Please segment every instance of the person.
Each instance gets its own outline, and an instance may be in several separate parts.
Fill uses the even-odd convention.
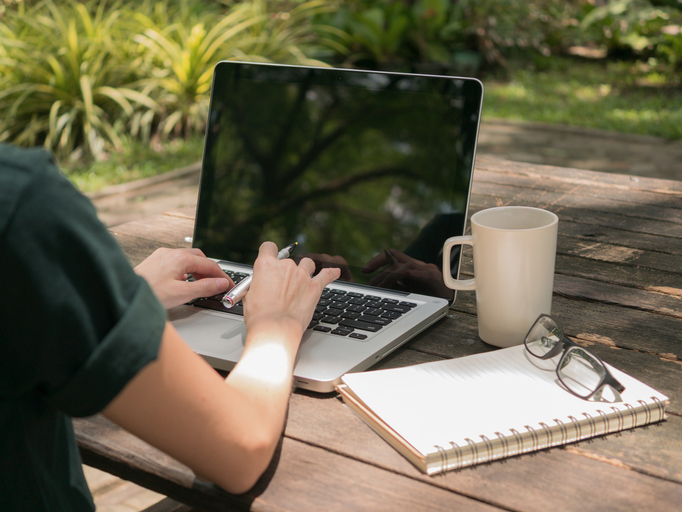
[[[243,303],[247,337],[242,358],[225,380],[187,346],[166,318],[165,309],[197,297],[225,292],[233,284],[218,266],[197,250],[158,249],[133,270],[114,239],[96,217],[95,208],[60,173],[51,155],[42,149],[24,149],[0,144],[0,275],[2,279],[0,353],[0,510],[56,510],[63,511],[95,510],[84,477],[70,417],[100,413],[190,467],[199,476],[235,494],[249,491],[268,466],[283,431],[296,352],[324,287],[339,276],[338,269],[324,269],[314,277],[315,264],[307,257],[298,262],[276,259],[277,247],[269,241],[260,247],[251,288]]]

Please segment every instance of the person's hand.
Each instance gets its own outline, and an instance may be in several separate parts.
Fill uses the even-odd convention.
[[[368,274],[387,266],[384,270],[371,278],[368,284],[378,287],[406,291],[452,299],[455,293],[444,284],[441,270],[436,265],[415,259],[395,249],[388,250],[379,254],[366,263],[361,272]]]
[[[315,264],[310,258],[304,258],[297,264],[291,259],[277,260],[277,246],[271,242],[264,242],[259,249],[259,255],[254,264],[253,279],[249,291],[243,300],[245,321],[247,333],[251,336],[257,333],[261,336],[271,336],[284,340],[299,340],[310,322],[315,308],[323,290],[328,284],[339,277],[341,271],[337,268],[323,268],[314,278]]]
[[[235,284],[223,271],[215,261],[208,259],[200,249],[175,249],[159,248],[135,268],[135,272],[147,281],[163,305],[167,309],[183,304],[195,298],[212,296],[220,293],[224,293]],[[194,277],[195,281],[187,281],[190,274]]]
[[[325,253],[320,254],[316,253],[310,253],[299,258],[295,257],[293,258],[296,262],[304,257],[310,258],[314,262],[317,272],[321,271],[324,268],[340,268],[340,275],[339,279],[343,281],[352,282],[353,278],[350,268],[346,260],[342,256],[338,255],[333,256]]]

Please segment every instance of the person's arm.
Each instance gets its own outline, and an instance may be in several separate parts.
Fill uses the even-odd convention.
[[[247,335],[243,357],[225,380],[187,346],[171,325],[167,323],[157,360],[146,366],[104,410],[104,414],[124,428],[186,464],[199,475],[234,493],[244,493],[252,487],[269,464],[282,432],[292,381],[292,375],[296,352],[323,288],[339,275],[338,269],[325,269],[313,279],[314,263],[305,258],[297,265],[291,260],[276,260],[277,249],[273,243],[264,243],[254,266],[254,277],[251,288],[244,301]]]

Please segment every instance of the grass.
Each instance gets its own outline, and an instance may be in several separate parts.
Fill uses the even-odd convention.
[[[183,167],[200,161],[203,149],[204,137],[199,135],[186,139],[178,138],[162,143],[143,143],[123,137],[123,151],[111,153],[107,160],[99,162],[90,162],[86,164],[80,162],[68,163],[60,162],[60,166],[74,184],[83,192],[92,192],[108,186],[144,178],[156,175]]]
[[[538,62],[533,68],[511,66],[506,76],[491,76],[483,80],[486,89],[483,110],[483,120],[501,119],[558,124],[601,129],[615,132],[656,136],[672,140],[682,139],[682,84],[650,64],[627,62],[588,61],[557,57]],[[123,151],[111,154],[106,161],[88,164],[63,162],[62,167],[80,190],[89,192],[111,185],[155,175],[200,161],[203,148],[203,136],[194,136],[187,139],[175,139],[164,143],[145,144],[123,137]]]
[[[483,120],[497,118],[568,125],[601,129],[623,133],[656,136],[671,140],[682,140],[682,87],[678,78],[667,75],[654,65],[637,62],[588,61],[565,58],[552,57],[533,69],[523,68],[514,70],[505,78],[491,77],[484,81],[485,93],[483,112]]]

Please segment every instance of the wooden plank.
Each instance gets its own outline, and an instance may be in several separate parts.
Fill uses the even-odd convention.
[[[649,270],[648,275],[643,272],[638,273],[640,277],[649,279],[634,280],[629,272],[624,272],[622,266],[610,266],[621,278],[621,283],[616,284],[609,282],[608,276],[587,271],[591,266],[586,264],[585,260],[573,261],[574,266],[567,271],[564,264],[572,261],[559,255],[557,262],[554,283],[554,293],[569,298],[614,305],[651,312],[682,319],[682,274],[673,274]],[[469,258],[463,261],[460,278],[465,278],[473,276],[473,265]],[[673,287],[667,277],[675,277],[679,288]],[[587,277],[571,275],[573,269]],[[641,266],[635,270],[644,270]],[[594,280],[595,274],[598,280]]]
[[[554,281],[554,289],[555,293],[568,298],[597,302],[645,311],[653,312],[663,315],[682,319],[682,296],[644,290],[601,282],[597,282],[587,279],[561,275],[556,275]]]
[[[600,172],[527,163],[522,163],[499,159],[492,157],[477,157],[474,176],[476,180],[476,171],[488,170],[497,173],[511,175],[516,180],[521,180],[525,177],[534,177],[551,182],[568,182],[574,186],[581,185],[611,189],[630,190],[641,193],[651,192],[661,199],[668,197],[682,197],[682,182],[670,180],[644,177],[639,177]],[[555,184],[551,186],[559,186]]]
[[[635,293],[642,291],[651,293],[650,300],[655,302],[654,297],[660,300],[660,306],[666,304],[668,308],[681,307],[676,299],[682,298],[682,273],[675,273],[639,266],[633,267],[613,264],[605,261],[593,260],[558,253],[555,268],[555,292],[570,296],[568,290],[557,288],[560,276],[582,279],[586,281],[585,285],[598,289],[602,286],[609,287],[614,293],[613,297],[607,298],[607,302],[612,302],[619,299],[618,295]],[[465,253],[459,278],[468,278],[473,276],[473,262]]]
[[[679,274],[682,267],[682,255],[678,254],[664,254],[652,250],[638,249],[612,243],[595,242],[591,240],[583,242],[572,240],[562,234],[557,241],[557,254],[577,256],[589,260],[601,261],[618,264],[621,268],[636,267],[644,267]]]
[[[128,258],[132,266],[136,266],[146,258],[158,248],[161,247],[169,247],[169,245],[161,244],[152,240],[118,233],[112,233],[121,248]]]
[[[605,261],[595,260],[587,261],[583,258],[570,255],[558,254],[556,261],[556,273],[561,275],[577,277],[588,279],[598,285],[602,283],[607,283],[639,289],[675,297],[682,297],[682,273],[662,271],[645,267],[635,266],[622,267]]]
[[[240,510],[250,509],[263,510],[273,509],[280,510],[437,510],[448,511],[458,507],[481,512],[498,510],[490,506],[435,486],[431,482],[412,479],[334,453],[328,450],[284,438],[269,468],[261,480],[250,492],[239,496],[231,495],[212,485],[195,479],[190,470],[99,416],[74,421],[78,439],[85,462],[103,469],[167,495],[176,500],[205,511]]]
[[[675,318],[616,306],[569,299],[559,296],[554,296],[552,306],[552,314],[562,326],[567,335],[588,343],[599,343],[611,347],[615,347],[653,354],[663,359],[679,363],[682,359],[682,343],[679,338],[680,321]],[[462,293],[455,306],[455,310],[475,315],[476,308],[474,295],[471,291],[469,294]]]
[[[567,180],[557,180],[551,175],[522,176],[491,171],[476,171],[473,190],[474,194],[495,195],[498,189],[513,193],[529,192],[546,203],[562,206],[566,200],[568,206],[581,206],[589,208],[624,211],[635,215],[639,214],[650,218],[667,219],[679,221],[682,214],[682,197],[675,195],[668,195],[607,185],[598,181],[585,182],[581,180],[576,182]],[[671,216],[666,217],[665,213]]]
[[[161,214],[144,218],[140,220],[123,224],[110,228],[110,231],[116,235],[126,235],[156,242],[169,247],[191,247],[190,243],[185,241],[185,237],[191,236],[193,231],[193,221],[185,217],[178,215],[171,215]]]
[[[564,196],[550,192],[521,188],[507,187],[495,184],[488,187],[479,184],[474,186],[470,207],[472,213],[481,209],[498,206],[521,205],[535,206],[552,211],[564,219],[600,227],[679,238],[682,236],[682,211],[670,208],[656,208],[655,214],[646,215],[655,207],[634,206],[627,204],[607,206],[602,199],[580,200],[579,196]]]

